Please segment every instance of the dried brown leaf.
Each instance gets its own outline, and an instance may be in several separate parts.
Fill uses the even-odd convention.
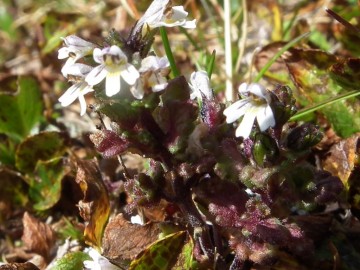
[[[22,238],[24,245],[29,251],[34,252],[38,254],[43,256],[45,259],[49,259],[50,252],[56,240],[56,236],[50,226],[40,221],[26,212],[25,212],[23,217],[23,221],[24,229]]]
[[[359,153],[357,149],[360,137],[360,134],[358,133],[344,140],[342,140],[338,143],[334,145],[330,148],[328,157],[323,161],[323,168],[328,171],[334,175],[339,177],[343,183],[347,190],[349,187],[348,181],[354,168],[356,164]]]
[[[77,161],[78,168],[76,177],[76,181],[79,185],[84,195],[83,200],[79,201],[78,205],[80,212],[80,214],[86,222],[84,234],[86,243],[96,248],[101,248],[101,239],[104,227],[108,219],[110,208],[108,193],[103,181],[96,160]]]
[[[104,232],[103,243],[103,255],[118,264],[124,266],[132,260],[143,250],[149,245],[157,240],[158,236],[161,231],[158,223],[150,223],[143,226],[135,224],[132,224],[123,218],[122,213],[112,218],[111,218]]]
[[[0,266],[0,270],[39,270],[39,268],[30,262],[26,262],[24,263],[13,263]]]

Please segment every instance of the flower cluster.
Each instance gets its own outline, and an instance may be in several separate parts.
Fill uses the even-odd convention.
[[[163,28],[161,32],[167,56],[160,57],[150,50],[157,27],[177,27],[195,28],[195,21],[186,20],[188,13],[180,6],[171,6],[171,0],[154,0],[144,15],[133,27],[128,38],[123,38],[114,29],[105,40],[105,46],[99,46],[75,36],[64,37],[65,46],[59,50],[59,58],[67,60],[61,72],[74,84],[58,99],[63,107],[79,99],[82,115],[86,113],[85,95],[92,92],[97,105],[93,107],[99,115],[107,117],[111,130],[104,126],[88,137],[103,158],[121,158],[122,154],[133,153],[140,154],[146,166],[137,172],[124,169],[124,178],[114,171],[114,180],[127,196],[126,204],[113,203],[114,211],[131,220],[131,224],[116,223],[120,228],[116,233],[125,234],[117,239],[116,245],[124,239],[126,248],[146,251],[124,257],[115,253],[124,251],[109,251],[105,244],[97,249],[103,251],[102,256],[91,248],[88,253],[93,258],[84,262],[85,269],[117,269],[117,265],[132,269],[172,269],[171,262],[181,265],[184,254],[178,254],[187,245],[201,269],[239,269],[248,264],[255,267],[270,266],[285,254],[287,258],[299,258],[312,252],[318,244],[309,237],[306,231],[306,222],[297,222],[292,213],[310,214],[335,202],[344,186],[339,179],[309,163],[306,157],[323,136],[316,126],[309,123],[297,126],[288,122],[297,109],[290,87],[280,85],[270,90],[257,83],[242,83],[238,89],[240,99],[226,106],[211,85],[212,64],[191,73],[188,80],[179,73]],[[146,239],[150,244],[137,234],[138,227],[152,234],[158,231],[158,218],[170,225],[171,230],[187,230],[186,240],[183,231],[168,235],[165,240]],[[109,223],[104,231],[103,239],[115,239]],[[149,214],[148,210],[153,207],[165,215]],[[119,194],[114,192],[113,196],[104,196],[108,200],[116,199]],[[136,236],[136,241],[128,241],[130,232]],[[98,241],[88,238],[88,243],[100,245]],[[168,245],[172,252],[160,251]],[[175,78],[171,77],[171,66],[173,71]],[[175,255],[174,260],[166,256]],[[173,245],[179,245],[179,252]],[[129,263],[129,257],[136,259]]]
[[[105,80],[105,93],[109,98],[119,93],[122,87],[122,80],[126,82],[133,96],[138,99],[142,99],[146,92],[157,92],[163,90],[167,85],[167,75],[170,73],[169,62],[166,57],[159,57],[151,55],[141,60],[141,66],[136,66],[132,63],[129,58],[136,58],[131,55],[127,55],[122,48],[117,45],[106,46],[102,48],[90,42],[73,35],[63,38],[65,46],[58,50],[58,59],[67,59],[65,64],[62,69],[62,74],[75,84],[68,89],[59,99],[62,106],[68,106],[79,98],[81,109],[81,115],[86,114],[86,104],[84,95],[95,90],[92,88]],[[177,6],[171,7],[169,1],[160,0],[153,2],[143,16],[137,23],[134,29],[133,33],[137,34],[137,30],[142,29],[142,35],[146,35],[147,31],[163,26],[170,27],[179,26],[187,28],[195,28],[195,20],[191,21],[185,20],[188,14],[182,6]],[[78,62],[85,57],[92,55],[94,63],[99,64],[95,67],[85,64],[85,60],[81,63]]]

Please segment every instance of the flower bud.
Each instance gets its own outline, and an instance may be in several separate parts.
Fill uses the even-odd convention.
[[[296,151],[302,151],[310,148],[320,142],[323,136],[323,135],[315,125],[308,123],[306,123],[302,125],[297,127],[292,130],[291,131],[287,137],[287,141],[286,144],[289,149]]]
[[[271,99],[272,97],[271,107],[274,114],[275,118],[276,127],[280,127],[284,125],[290,118],[291,116],[295,114],[297,110],[295,104],[296,100],[293,97],[292,91],[290,87],[286,86],[279,86],[279,87],[272,91],[271,94],[272,92]]]
[[[259,166],[265,166],[269,163],[271,163],[276,160],[279,155],[279,150],[275,140],[273,138],[266,134],[262,133],[258,133],[255,138],[252,153],[254,159]]]

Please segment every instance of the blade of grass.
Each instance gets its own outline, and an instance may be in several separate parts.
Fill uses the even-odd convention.
[[[181,33],[182,33],[186,36],[190,43],[194,46],[195,50],[200,50],[200,46],[199,48],[198,44],[191,36],[187,31],[185,28],[181,27],[179,29]]]
[[[215,51],[214,49],[207,64],[206,70],[208,75],[209,79],[211,79],[211,77],[213,70],[215,62],[216,53],[216,49]]]
[[[177,68],[175,61],[170,45],[167,34],[164,26],[160,27],[160,33],[163,43],[166,55],[169,61],[173,76],[176,77],[180,76],[180,73],[178,69]]]
[[[287,43],[284,47],[275,54],[260,71],[254,80],[254,82],[258,82],[263,76],[270,67],[283,53],[303,39],[307,37],[312,33],[310,32],[308,32],[301,35]]]
[[[289,121],[293,121],[297,120],[302,117],[308,114],[320,109],[324,107],[340,101],[344,100],[360,95],[360,91],[359,90],[356,90],[349,92],[339,96],[332,98],[320,103],[316,104],[316,105],[305,108],[299,111],[289,119]]]

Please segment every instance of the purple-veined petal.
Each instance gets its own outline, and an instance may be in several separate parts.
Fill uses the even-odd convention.
[[[166,56],[162,56],[164,57],[158,58],[158,65],[160,69],[164,69],[170,67],[170,64],[168,58]]]
[[[249,90],[248,89],[248,85],[247,83],[243,83],[238,87],[238,91],[241,96],[246,95],[244,96],[248,95]]]
[[[265,100],[266,100],[267,91],[266,90],[262,85],[255,83],[253,83],[248,86],[248,91],[253,94]]]
[[[148,24],[150,28],[152,24],[161,20],[164,14],[165,9],[168,4],[169,0],[154,0],[148,8],[144,14],[139,20],[134,28],[134,32],[136,32],[142,27],[143,27],[143,31],[148,27],[144,24]]]
[[[130,88],[130,90],[133,96],[138,99],[142,99],[144,95],[143,82],[142,84],[140,77],[135,84],[135,85]]]
[[[253,107],[248,110],[247,111],[243,119],[240,124],[236,130],[235,136],[238,137],[248,138],[251,132],[258,109]]]
[[[81,77],[85,77],[93,68],[93,67],[80,63],[77,63],[73,64],[67,68],[67,74],[70,75]]]
[[[251,108],[252,104],[250,103],[248,99],[243,99],[237,101],[224,110],[223,114],[226,116],[226,121],[227,123],[231,123],[235,121],[245,114],[248,109]]]
[[[104,62],[103,56],[104,56],[103,50],[105,49],[102,50],[98,48],[95,48],[93,52],[93,58],[96,63],[103,64]]]
[[[145,72],[151,70],[157,70],[159,67],[157,59],[157,57],[152,55],[145,58],[141,61],[141,66],[139,70],[139,72]]]
[[[73,103],[79,96],[81,89],[82,82],[81,82],[73,85],[69,88],[67,90],[58,100],[61,104],[64,108],[65,107]]]
[[[95,85],[101,82],[106,76],[108,72],[105,68],[105,66],[103,65],[99,65],[90,71],[86,77],[85,80],[89,85]]]
[[[115,45],[112,45],[109,50],[107,54],[115,55],[119,57],[121,59],[126,59],[126,63],[127,61],[127,57],[119,47]]]
[[[91,48],[95,47],[95,44],[92,43],[80,38],[79,37],[74,35],[71,35],[64,38],[62,38],[67,46],[71,46],[81,48],[88,49],[86,48]]]

